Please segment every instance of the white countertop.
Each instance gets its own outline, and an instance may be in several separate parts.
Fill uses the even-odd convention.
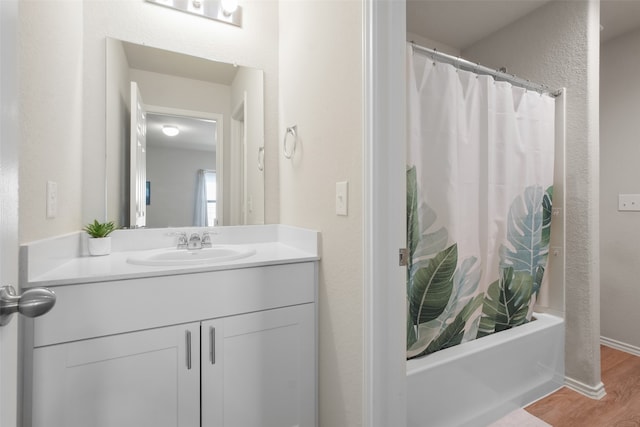
[[[238,227],[222,228],[225,238],[225,244],[235,244],[233,234],[236,234],[240,243],[255,250],[255,254],[240,259],[193,265],[171,265],[159,266],[135,265],[127,262],[127,258],[141,254],[143,250],[158,249],[158,247],[132,250],[118,250],[104,256],[91,256],[80,253],[64,256],[65,251],[78,252],[76,241],[84,236],[69,235],[24,245],[21,254],[21,278],[23,287],[44,286],[56,286],[160,276],[197,273],[283,264],[316,261],[320,259],[318,248],[318,232],[283,226],[256,226],[250,229],[254,242],[247,240],[246,227]],[[130,249],[132,245],[119,242],[116,247]],[[118,237],[126,239],[133,235],[131,231]],[[139,232],[136,239],[141,239]]]

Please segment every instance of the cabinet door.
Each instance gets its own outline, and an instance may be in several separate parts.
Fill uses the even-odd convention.
[[[316,425],[316,360],[314,303],[217,319],[202,323],[202,427],[287,427],[291,426],[310,427]]]
[[[200,425],[199,400],[200,366],[200,323],[193,323],[74,342],[35,349],[34,353],[32,426],[37,427],[63,426],[68,427],[195,427]]]

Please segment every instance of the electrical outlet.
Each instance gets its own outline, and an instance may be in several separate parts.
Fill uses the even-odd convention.
[[[640,194],[619,194],[618,199],[618,211],[640,211]]]

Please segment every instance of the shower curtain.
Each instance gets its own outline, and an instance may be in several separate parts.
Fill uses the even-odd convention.
[[[477,75],[434,60],[410,46],[408,50],[408,116],[407,221],[409,256],[407,284],[407,358],[417,357],[528,322],[544,276],[549,247],[554,159],[555,102],[552,97],[496,81],[491,76]]]

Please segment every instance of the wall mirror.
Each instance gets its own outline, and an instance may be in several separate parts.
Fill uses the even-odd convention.
[[[106,174],[107,216],[122,227],[137,228],[264,224],[264,113],[263,72],[253,68],[218,62],[138,44],[106,38]]]

